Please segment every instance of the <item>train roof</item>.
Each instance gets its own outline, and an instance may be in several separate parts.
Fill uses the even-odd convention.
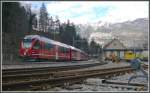
[[[69,47],[73,50],[83,52],[81,50],[72,46]]]
[[[37,39],[47,43],[51,43],[57,45],[68,48],[70,48],[69,45],[56,41],[53,40],[46,37],[45,37],[38,35],[28,35],[23,38],[25,39]]]

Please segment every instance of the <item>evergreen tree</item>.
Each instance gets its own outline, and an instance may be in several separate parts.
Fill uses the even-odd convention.
[[[40,9],[40,17],[39,21],[40,25],[40,30],[46,32],[48,31],[48,14],[44,3],[43,3]]]
[[[22,6],[20,6],[20,4],[16,2],[3,2],[2,9],[2,37],[3,43],[2,41],[3,45],[3,53],[6,54],[11,54],[11,53],[15,55],[19,54],[18,53],[19,46],[20,42],[27,32],[29,27],[29,25],[27,13],[24,7]]]
[[[99,55],[102,51],[102,49],[100,45],[98,44],[97,44],[93,39],[90,44],[90,54],[93,55]]]
[[[35,18],[36,15],[35,14],[31,12],[31,5],[28,4],[26,7],[27,14],[28,18],[28,23],[29,21],[28,26],[29,24],[28,34],[30,34],[33,29],[32,30],[33,21],[36,21],[36,16]]]
[[[76,37],[76,32],[75,25],[74,24],[69,22],[69,19],[66,25],[65,23],[60,26],[60,31],[61,41],[64,43],[71,45],[73,44],[73,37]]]
[[[82,41],[82,50],[88,53],[89,51],[89,46],[87,40],[88,39],[82,39],[83,43]]]

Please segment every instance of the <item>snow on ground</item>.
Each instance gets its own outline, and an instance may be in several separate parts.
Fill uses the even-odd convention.
[[[92,85],[88,84],[75,84],[77,85],[73,85],[69,87],[76,87],[74,88],[65,88],[57,87],[53,89],[47,90],[50,91],[62,91],[60,92],[66,91],[70,92],[71,91],[77,91],[81,92],[79,91],[84,92],[91,92],[98,91],[96,92],[103,91],[110,91],[108,92],[118,91],[116,92],[121,91],[121,92],[124,91],[133,91],[135,90],[124,88],[119,87],[117,88],[112,88],[114,87],[107,85],[109,84],[96,85],[90,84]],[[120,84],[119,86],[121,86]]]
[[[114,88],[109,85],[111,84],[102,84],[102,79],[98,78],[90,78],[86,80],[85,81],[85,82],[81,84],[75,84],[64,88],[60,87],[57,87],[53,89],[48,90],[51,91],[66,91],[64,92],[69,91],[82,91],[86,92],[85,91],[89,92],[98,91],[110,91],[108,92],[114,91],[118,91],[116,92],[121,91],[119,92],[126,91],[136,91],[136,90],[125,88]],[[143,75],[143,73],[139,71],[137,72],[135,73],[137,74],[133,73],[126,73],[125,75],[113,77],[108,80],[114,80],[120,82],[125,82],[127,83],[130,77],[134,75]],[[138,83],[148,85],[148,80],[147,82],[146,78],[136,78],[132,80],[131,83]],[[110,63],[107,64],[107,67],[116,66],[129,65],[125,63],[115,64],[114,64],[110,62]],[[104,69],[106,65],[103,65]],[[146,72],[148,73],[147,69]],[[122,85],[117,85],[120,86]],[[129,87],[131,86],[126,86]]]
[[[139,71],[140,72],[132,73],[129,74],[127,72],[125,75],[121,76],[119,76],[111,78],[113,80],[117,80],[118,82],[125,81],[123,82],[128,82],[129,78],[132,76],[139,75],[143,75],[143,73]],[[137,78],[132,80],[131,83],[135,83],[146,84],[148,83],[146,79],[147,78],[143,78],[139,77]],[[147,71],[146,70],[146,72],[147,72]]]

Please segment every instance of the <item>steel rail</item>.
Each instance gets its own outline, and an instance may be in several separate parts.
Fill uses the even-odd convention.
[[[121,73],[132,72],[133,70],[130,66],[127,66],[123,67],[112,68],[102,69],[95,69],[82,70],[84,69],[78,70],[61,71],[60,72],[42,73],[29,74],[15,75],[11,75],[3,76],[2,88],[5,90],[9,90],[10,87],[10,91],[12,89],[18,88],[16,87],[20,88],[20,86],[22,86],[30,88],[29,86],[32,85],[38,85],[47,83],[51,85],[61,85],[65,83],[66,82],[78,82],[79,80],[83,80],[87,78],[94,77],[103,77],[105,78],[109,76],[117,75],[121,75]],[[18,81],[12,82],[10,82],[14,80],[12,79],[16,80],[14,79],[19,79]],[[146,66],[145,68],[147,68]]]
[[[89,73],[88,71],[90,71],[90,73],[95,72],[98,71],[102,71],[100,70],[105,71],[112,69],[117,69],[128,68],[132,68],[130,66],[127,66],[123,67],[112,68],[100,69],[92,69],[94,70],[82,69],[84,68],[75,70],[73,69],[74,70],[69,69],[71,70],[64,70],[64,71],[60,69],[59,71],[59,67],[58,69],[57,67],[58,71],[45,71],[44,73],[40,72],[33,73],[29,73],[25,74],[27,73],[17,74],[14,73],[14,75],[3,75],[2,78],[4,79],[8,78],[9,79],[17,77],[19,78],[33,76],[49,75],[55,75],[53,74],[58,75],[58,74],[61,75],[65,75],[66,73],[66,75],[70,74],[79,73]]]
[[[138,86],[145,86],[145,84],[135,83],[122,82],[115,81],[111,80],[102,80],[102,83],[109,84],[114,84],[121,85],[125,85]]]
[[[17,80],[17,81],[25,79],[25,80],[30,79],[28,80],[33,79],[46,78],[50,78],[63,77],[71,75],[79,74],[83,74],[94,73],[102,71],[102,72],[110,70],[110,68],[105,68],[107,69],[96,69],[90,70],[86,69],[88,70],[83,69],[73,70],[64,71],[54,72],[56,71],[52,72],[50,72],[48,71],[43,73],[41,72],[35,73],[31,73],[25,74],[27,73],[23,74],[11,75],[6,75],[2,76],[2,79],[3,83],[11,81],[11,82],[15,80]],[[128,66],[123,67],[111,68],[111,69],[115,70],[116,69],[131,68]]]
[[[126,68],[122,69],[120,68],[121,69],[116,70],[118,69],[112,70],[113,69],[109,70],[105,71],[106,72],[102,71],[93,73],[92,71],[92,73],[88,73],[84,74],[86,73],[82,74],[84,73],[79,74],[69,75],[65,76],[67,75],[64,76],[52,78],[43,79],[35,80],[35,79],[27,81],[13,82],[14,83],[10,82],[6,83],[2,83],[2,89],[5,90],[20,88],[20,86],[22,86],[26,87],[31,88],[30,86],[32,85],[36,85],[43,84],[47,83],[51,85],[61,85],[65,83],[66,82],[72,82],[70,83],[76,82],[83,80],[87,78],[94,77],[104,77],[109,76],[115,74],[117,74],[120,75],[118,74],[123,73],[134,70],[131,68]],[[90,72],[90,71],[91,70],[87,71]]]
[[[59,70],[63,71],[61,70],[67,70],[76,69],[90,67],[100,65],[106,64],[104,63],[93,63],[95,64],[90,64],[78,65],[64,66],[49,67],[45,67],[35,68],[30,68],[16,69],[8,69],[2,70],[2,75],[9,75],[20,74],[24,73],[22,74],[27,73],[34,73],[39,71],[42,72],[43,71],[44,72],[49,70],[50,71],[61,71]]]

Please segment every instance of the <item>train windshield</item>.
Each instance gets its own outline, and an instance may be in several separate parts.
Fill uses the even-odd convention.
[[[31,44],[32,40],[30,39],[24,39],[23,42],[23,48],[30,48],[32,43]]]

